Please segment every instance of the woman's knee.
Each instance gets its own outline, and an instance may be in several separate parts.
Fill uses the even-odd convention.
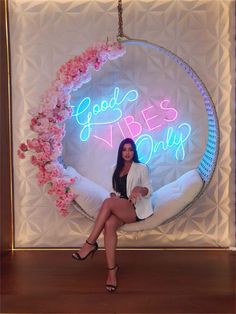
[[[104,231],[107,232],[115,232],[117,230],[118,226],[117,222],[113,219],[109,219],[105,222]]]
[[[110,207],[112,203],[112,198],[110,197],[108,198],[106,198],[103,202],[103,206],[108,207]]]

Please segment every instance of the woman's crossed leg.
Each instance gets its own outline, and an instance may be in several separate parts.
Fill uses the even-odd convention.
[[[104,200],[104,201],[100,209],[91,233],[90,234],[87,240],[90,243],[95,243],[95,242],[104,228],[106,223],[112,215],[116,217],[119,221],[118,225],[116,229],[122,224],[136,222],[136,213],[134,207],[132,203],[126,199],[117,197],[111,197]],[[79,253],[80,256],[83,257],[87,255],[91,249],[91,245],[85,243],[80,250]]]

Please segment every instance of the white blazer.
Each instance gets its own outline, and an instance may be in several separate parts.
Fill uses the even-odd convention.
[[[133,162],[127,176],[127,196],[129,197],[133,189],[137,186],[146,187],[148,190],[148,194],[143,197],[141,197],[137,200],[135,205],[137,217],[144,220],[146,218],[153,214],[153,209],[151,203],[150,197],[152,193],[152,187],[148,169],[146,165],[141,163],[137,163]]]
[[[143,197],[142,196],[137,200],[135,206],[137,218],[144,219],[148,217],[153,214],[153,209],[151,203],[150,197],[152,193],[152,187],[148,169],[146,165],[141,163],[137,163],[133,162],[127,176],[127,183],[126,187],[127,191],[127,196],[129,197],[132,191],[136,186],[145,187],[148,189],[148,194]]]

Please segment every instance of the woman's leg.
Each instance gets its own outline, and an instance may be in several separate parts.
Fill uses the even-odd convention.
[[[104,227],[105,223],[111,215],[115,215],[118,218],[125,223],[131,223],[136,221],[136,213],[132,203],[125,199],[120,198],[116,197],[111,197],[113,198],[109,198],[104,201],[92,231],[88,239],[89,242],[93,242],[97,240],[97,239]]]
[[[118,228],[124,224],[122,220],[113,215],[111,215],[107,221],[106,220],[104,231],[104,244],[106,251],[106,256],[107,264],[108,268],[111,268],[115,266],[116,264],[115,257],[115,253],[117,242],[117,234],[116,232]]]
[[[118,218],[114,215],[111,215],[107,221],[106,221],[104,229],[104,244],[106,252],[107,268],[113,268],[115,269],[111,270],[108,270],[108,275],[106,283],[108,285],[112,285],[116,286],[117,285],[116,274],[117,268],[114,268],[116,266],[115,252],[117,243],[117,229],[124,224],[123,221]],[[112,289],[108,287],[107,287],[107,289]]]
[[[103,203],[100,210],[95,222],[93,229],[87,240],[89,241],[87,242],[93,243],[96,241],[104,227],[106,222],[112,214],[113,215],[115,216],[119,219],[124,223],[131,223],[136,221],[136,213],[134,208],[131,202],[128,201],[128,200],[117,197],[113,197],[106,199]],[[85,243],[79,252],[80,256],[83,257],[91,250],[91,245]]]

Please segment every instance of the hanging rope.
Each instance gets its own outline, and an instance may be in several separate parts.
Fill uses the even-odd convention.
[[[117,37],[120,38],[124,37],[123,28],[123,19],[122,15],[123,11],[122,4],[122,0],[118,0],[118,7],[117,5],[118,13],[118,33]]]

